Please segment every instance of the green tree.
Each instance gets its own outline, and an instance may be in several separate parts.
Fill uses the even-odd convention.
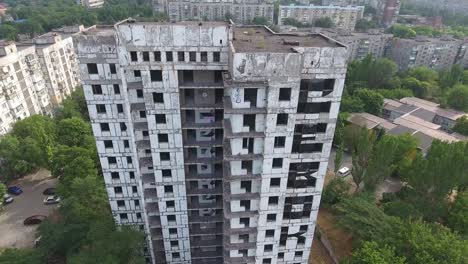
[[[364,112],[364,104],[361,100],[361,99],[355,96],[346,95],[342,97],[341,107],[340,105],[340,107],[342,112],[356,113],[363,112]]]
[[[406,262],[404,257],[397,256],[393,247],[386,245],[380,245],[376,242],[370,241],[372,242],[365,242],[354,252],[350,261],[350,264],[405,264]]]
[[[30,157],[32,153],[36,151],[36,148],[28,149],[28,145],[22,145],[21,140],[11,135],[7,135],[0,139],[0,157],[2,161],[2,166],[0,166],[0,181],[8,181],[18,177],[23,176],[31,171],[36,168],[36,164],[32,163],[25,159],[26,157]],[[39,159],[44,157],[42,153],[38,155]],[[28,142],[32,139],[28,138]],[[27,151],[23,152],[20,151]]]
[[[453,230],[463,235],[468,235],[468,192],[459,192],[454,203],[449,209],[448,222],[448,226]]]
[[[18,33],[18,32],[17,28],[12,25],[8,24],[2,24],[4,25],[0,25],[0,38],[14,41],[15,40]]]
[[[456,120],[456,123],[454,127],[453,126],[453,131],[459,133],[463,135],[468,136],[468,118],[465,116],[462,117]]]
[[[94,155],[93,152],[87,149],[78,147],[71,147],[63,145],[59,145],[59,146],[55,148],[53,152],[52,159],[51,172],[54,177],[61,177],[60,181],[68,184],[76,178],[80,178],[88,176],[97,176],[96,163],[93,158]]]
[[[86,101],[84,95],[83,89],[79,86],[73,93],[62,102],[62,106],[56,110],[55,117],[56,120],[60,120],[68,118],[77,117],[81,118],[86,121],[89,121],[89,117],[87,107]]]
[[[322,17],[324,18],[319,18],[314,21],[314,26],[318,27],[327,28],[333,28],[335,26],[333,20],[329,17]]]
[[[269,25],[269,23],[268,18],[259,16],[257,16],[253,18],[252,23],[256,25]]]
[[[3,198],[6,193],[7,193],[7,189],[5,185],[6,184],[4,184],[0,182],[0,198],[2,202],[0,205],[0,209],[2,208],[3,202]]]
[[[453,66],[448,70],[441,70],[439,73],[439,83],[442,88],[445,89],[452,87],[457,84],[458,84],[462,81],[463,75],[463,68],[459,65],[457,64]]]
[[[468,85],[468,70],[464,70],[466,71],[463,71],[462,82],[462,84],[467,85]]]
[[[450,107],[461,111],[468,111],[468,86],[462,85],[456,85],[456,86],[448,91],[447,96],[447,102]]]
[[[377,25],[374,21],[370,21],[365,19],[359,19],[356,23],[355,27],[356,31],[366,32],[367,31],[370,29],[378,27],[377,26]]]
[[[28,137],[36,141],[38,145],[41,150],[43,157],[50,157],[51,151],[55,141],[55,137],[56,133],[55,129],[55,125],[52,119],[46,116],[38,115],[34,115],[19,121],[14,124],[11,134],[19,139],[24,139]]]
[[[348,65],[348,72],[346,82],[348,86],[367,87],[371,89],[379,89],[387,87],[391,87],[395,86],[395,75],[397,71],[397,65],[392,61],[388,59],[382,58],[377,59],[372,57],[372,55],[368,55],[363,59],[359,61],[354,61]]]
[[[389,27],[389,32],[393,34],[395,36],[393,37],[404,38],[412,38],[416,37],[416,31],[415,31],[409,27],[401,24],[394,24],[390,29]]]
[[[396,99],[398,100],[405,97],[413,97],[414,95],[412,90],[406,89],[377,89],[376,92],[380,94],[385,98],[390,99]]]
[[[349,184],[341,178],[337,177],[331,180],[325,187],[322,194],[322,203],[327,206],[330,206],[336,204],[349,197],[348,193],[349,189]]]
[[[435,71],[429,68],[425,67],[414,67],[409,70],[408,73],[409,76],[415,78],[420,81],[431,82],[436,82],[438,78],[438,73]]]
[[[336,174],[338,170],[339,170],[342,164],[344,151],[344,142],[341,142],[336,150],[334,162],[334,173]]]
[[[58,122],[57,127],[57,143],[64,145],[70,146],[74,146],[83,147],[89,149],[93,149],[95,144],[90,125],[80,118],[74,117],[72,118],[64,119]]]
[[[371,155],[367,166],[366,177],[363,178],[364,185],[366,190],[370,191],[374,191],[376,186],[391,175],[395,168],[394,160],[391,158],[394,156],[397,149],[397,139],[391,136],[384,135],[377,141],[373,147]]]
[[[377,92],[371,90],[365,89],[358,89],[354,94],[354,96],[360,99],[364,106],[364,111],[375,115],[380,115],[382,112],[384,100],[384,97]]]
[[[0,264],[40,264],[44,263],[36,251],[32,249],[5,249],[4,251],[0,252]]]
[[[88,242],[83,246],[79,253],[71,257],[67,263],[74,264],[94,264],[98,258],[101,264],[143,264],[145,261],[142,255],[137,253],[141,250],[144,239],[143,234],[129,227],[122,227],[117,231],[113,225],[98,223],[93,224],[86,239]]]
[[[358,191],[362,182],[367,175],[367,170],[370,159],[373,146],[376,140],[376,136],[373,131],[369,131],[365,128],[357,128],[357,133],[353,139],[350,150],[352,154],[352,170],[351,172],[353,181],[356,186],[356,191]]]

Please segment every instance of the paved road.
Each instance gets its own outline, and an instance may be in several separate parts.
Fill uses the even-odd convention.
[[[346,152],[344,152],[343,155],[343,159],[342,163],[340,167],[346,167],[351,168],[352,166],[352,158],[350,154]],[[330,156],[328,165],[328,169],[333,172],[335,167],[334,164],[336,152],[335,148],[332,148]]]
[[[0,248],[11,247],[19,248],[32,247],[35,237],[37,226],[24,226],[23,223],[24,219],[34,214],[48,215],[53,211],[56,206],[51,204],[47,206],[43,204],[43,200],[45,197],[42,193],[44,189],[56,186],[56,179],[43,179],[46,177],[51,175],[46,171],[41,171],[33,175],[30,175],[19,181],[15,184],[22,188],[24,192],[18,196],[14,196],[14,202],[5,206],[3,211],[0,214]]]

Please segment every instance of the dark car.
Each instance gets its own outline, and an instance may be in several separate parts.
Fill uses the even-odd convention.
[[[50,195],[55,195],[56,193],[56,188],[48,188],[44,190],[43,193],[45,195],[52,196]]]
[[[16,195],[21,195],[19,194],[23,193],[23,191],[20,187],[16,186],[12,186],[8,187],[8,193]]]
[[[33,215],[35,216],[31,216],[25,219],[23,223],[25,224],[23,225],[36,225],[41,223],[48,217],[41,215]]]

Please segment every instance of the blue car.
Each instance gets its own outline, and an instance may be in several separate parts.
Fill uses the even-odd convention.
[[[24,191],[19,187],[17,186],[10,186],[9,188],[8,186],[8,191],[10,194],[19,195]]]

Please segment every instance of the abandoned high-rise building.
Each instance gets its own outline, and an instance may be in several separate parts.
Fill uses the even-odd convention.
[[[232,263],[307,263],[313,238],[316,219],[346,73],[346,47],[322,35],[299,36],[274,33],[266,27],[256,26],[239,27],[225,22],[144,23],[127,20],[110,27],[92,28],[75,37],[75,44],[84,89],[112,211],[117,223],[138,225],[147,235],[147,246],[144,250],[148,263],[178,263],[209,264]]]

